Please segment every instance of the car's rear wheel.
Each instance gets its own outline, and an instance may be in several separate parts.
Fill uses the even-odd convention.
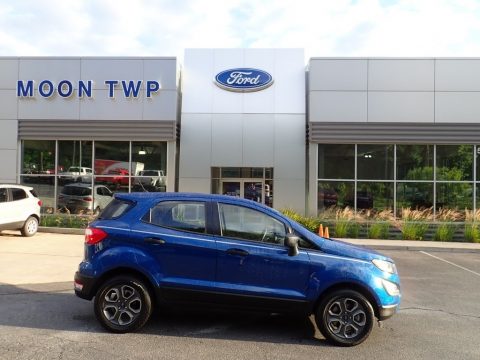
[[[373,327],[374,321],[374,312],[372,306],[368,300],[360,293],[352,290],[340,290],[328,294],[322,301],[318,307],[315,318],[318,328],[327,340],[337,345],[344,346],[353,346],[362,343],[369,335]]]
[[[32,216],[28,217],[23,226],[21,230],[22,235],[28,237],[35,235],[38,230],[38,222],[37,218],[36,218]]]
[[[147,287],[143,282],[134,277],[125,275],[126,276],[118,276],[106,281],[97,292],[94,303],[94,310],[97,318],[103,327],[112,332],[119,333],[131,332],[139,329],[147,322],[152,312],[152,306],[151,297]]]

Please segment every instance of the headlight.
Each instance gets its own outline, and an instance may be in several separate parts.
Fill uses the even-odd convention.
[[[391,262],[383,260],[377,259],[375,259],[371,261],[376,267],[382,271],[393,274],[397,274],[397,270],[395,264]]]
[[[388,294],[391,296],[396,296],[400,295],[400,289],[398,285],[392,282],[382,279],[382,282],[383,286]]]

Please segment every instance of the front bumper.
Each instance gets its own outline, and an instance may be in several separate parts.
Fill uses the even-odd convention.
[[[385,320],[391,317],[397,312],[399,306],[397,303],[396,305],[384,306],[380,307],[379,310],[379,320]]]
[[[79,297],[87,300],[91,300],[94,296],[95,284],[95,278],[83,275],[77,271],[74,278],[74,288],[75,294]]]

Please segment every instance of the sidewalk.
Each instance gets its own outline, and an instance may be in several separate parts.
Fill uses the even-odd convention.
[[[365,239],[337,239],[339,240],[351,243],[356,245],[369,247],[378,250],[402,250],[425,251],[463,252],[476,252],[480,253],[480,243],[447,242],[431,241],[421,241],[399,240],[387,240]]]

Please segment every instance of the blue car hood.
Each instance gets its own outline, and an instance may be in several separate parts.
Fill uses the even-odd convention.
[[[340,256],[344,256],[357,259],[368,261],[375,259],[380,259],[390,261],[392,262],[392,259],[383,255],[372,249],[367,248],[354,245],[342,241],[330,239],[325,239],[321,246],[321,250],[327,253]]]

